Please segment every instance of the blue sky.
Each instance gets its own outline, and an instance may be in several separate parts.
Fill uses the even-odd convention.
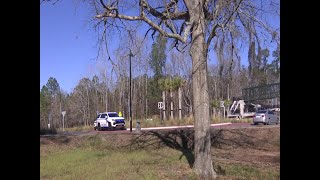
[[[50,76],[56,78],[62,89],[68,92],[71,92],[81,78],[88,75],[90,65],[94,64],[97,53],[96,43],[97,43],[96,33],[92,30],[92,26],[87,22],[90,18],[88,8],[79,6],[73,3],[75,1],[63,0],[53,5],[50,3],[43,3],[40,8],[40,88],[47,83]],[[247,48],[242,48],[243,50],[240,56],[243,64],[247,65]],[[273,21],[273,24],[279,24],[279,21]],[[213,63],[217,62],[213,58]]]
[[[93,61],[92,59],[96,57],[97,53],[95,46],[96,42],[95,35],[90,29],[90,26],[85,24],[88,18],[88,11],[84,8],[75,8],[75,5],[69,0],[65,0],[59,2],[54,5],[50,3],[42,3],[40,10],[40,88],[47,83],[48,77],[53,77],[57,79],[62,89],[70,92],[77,83],[79,79],[84,76],[88,68],[88,64]]]

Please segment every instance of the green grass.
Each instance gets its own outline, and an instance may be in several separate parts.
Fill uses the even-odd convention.
[[[112,136],[94,135],[96,136],[72,137],[62,137],[42,138],[40,145],[40,179],[90,179],[116,179],[125,180],[148,179],[152,180],[163,179],[197,179],[189,165],[186,157],[182,155],[181,151],[176,150],[165,147],[158,149],[149,148],[145,149],[130,150],[126,145],[129,141],[125,143],[121,141],[116,136]],[[279,172],[270,167],[264,168],[234,163],[222,164],[216,162],[220,167],[222,174],[220,172],[220,179],[279,179]],[[127,138],[130,136],[122,135]],[[275,143],[279,142],[276,139]]]
[[[110,145],[108,141],[104,141],[100,136],[91,136],[83,138],[77,145],[70,145],[70,147],[61,149],[57,144],[53,145],[40,145],[40,179],[122,179],[156,179],[180,179],[184,176],[188,176],[188,174],[191,170],[185,157],[179,159],[181,152],[167,148],[162,148],[161,151],[153,150],[130,150],[123,147],[116,149]]]
[[[214,123],[229,123],[227,122],[236,123],[252,123],[252,118],[245,118],[241,119],[231,118],[224,118],[226,119],[220,118],[213,118],[211,122]]]
[[[189,168],[185,159],[179,160],[179,152],[168,149],[157,153],[153,153],[146,151],[112,151],[77,149],[75,150],[70,150],[58,153],[54,153],[46,156],[41,156],[40,165],[40,178],[43,179],[152,179],[175,178],[179,178],[178,174],[176,174],[175,169],[180,167]]]
[[[268,180],[279,179],[280,177],[280,173],[271,169],[267,169],[254,167],[248,165],[236,164],[228,164],[230,165],[225,165],[225,167],[223,167],[225,172],[225,176],[231,178],[229,179],[248,180]]]

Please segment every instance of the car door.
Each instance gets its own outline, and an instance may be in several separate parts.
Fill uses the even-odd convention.
[[[94,126],[97,126],[97,120],[100,118],[101,114],[98,114],[94,122]]]
[[[275,111],[268,111],[268,119],[270,123],[276,123],[276,119],[277,120],[275,115],[274,112]]]
[[[266,121],[269,125],[270,124],[272,123],[271,111],[269,109],[266,113]]]

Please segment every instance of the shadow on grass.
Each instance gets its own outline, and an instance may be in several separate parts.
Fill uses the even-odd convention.
[[[151,131],[142,131],[139,135],[132,139],[129,145],[130,149],[144,149],[146,148],[159,149],[162,147],[167,147],[181,151],[181,155],[179,159],[185,156],[189,164],[190,168],[192,168],[195,160],[194,151],[194,130],[190,129],[186,129],[182,130],[173,130]],[[213,148],[229,149],[241,147],[246,148],[259,149],[259,146],[256,146],[256,142],[262,141],[260,139],[251,135],[245,133],[239,129],[210,129],[211,144]],[[219,174],[225,174],[225,171],[219,166],[214,167]]]
[[[54,128],[50,129],[45,128],[41,129],[40,130],[40,135],[55,134],[57,134],[57,130]]]

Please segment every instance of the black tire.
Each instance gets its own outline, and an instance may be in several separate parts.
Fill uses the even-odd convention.
[[[254,123],[254,125],[258,125],[258,123]]]
[[[111,122],[108,122],[108,130],[113,130],[113,127],[111,126]]]
[[[96,127],[94,127],[94,131],[96,131]]]
[[[101,131],[101,127],[99,122],[98,124],[98,129],[97,127],[98,131]]]

